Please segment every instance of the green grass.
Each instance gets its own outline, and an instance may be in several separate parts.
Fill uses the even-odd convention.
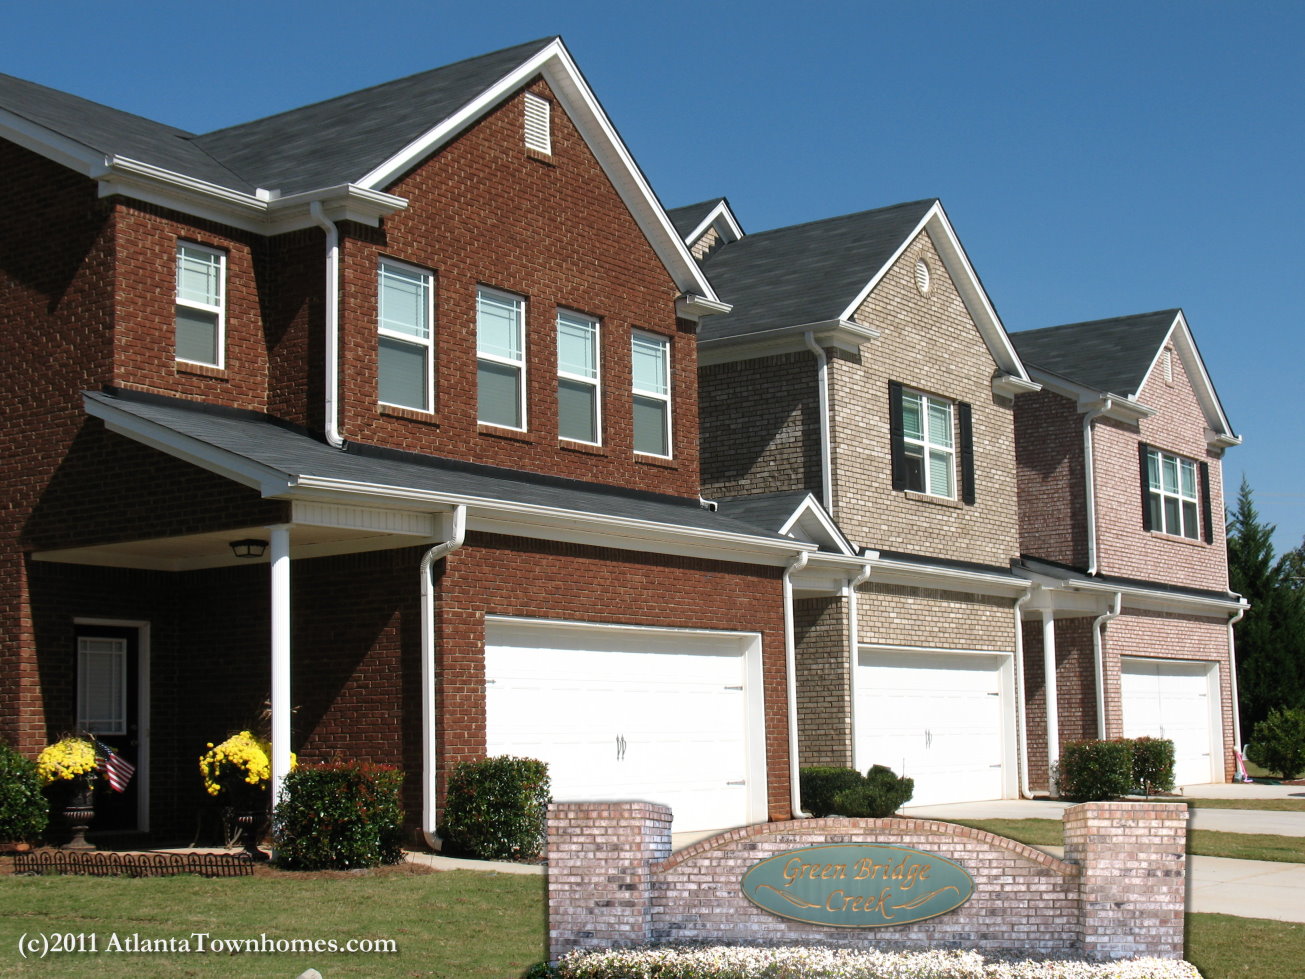
[[[1295,837],[1266,834],[1244,834],[1192,829],[1188,835],[1188,853],[1196,855],[1282,862],[1305,863],[1305,837]],[[952,820],[960,824],[978,828],[1034,846],[1063,846],[1063,824],[1057,820],[1041,819],[990,819],[986,820]]]
[[[542,877],[456,871],[430,874],[397,872],[330,876],[284,875],[229,879],[186,877],[132,880],[73,877],[0,877],[0,976],[93,976],[109,979],[147,979],[151,977],[290,977],[312,967],[329,977],[422,976],[450,979],[511,979],[545,956],[544,886]],[[96,934],[103,951],[114,932],[123,940],[135,933],[143,939],[186,938],[196,931],[217,938],[328,939],[394,939],[398,954],[265,953],[240,955],[183,953],[64,955],[24,961],[17,952],[21,934],[53,933]]]
[[[454,872],[433,874],[395,873],[321,876],[293,875],[216,880],[187,877],[146,880],[6,876],[0,879],[0,976],[94,976],[106,979],[149,979],[153,977],[289,977],[313,966],[330,979],[347,976],[512,979],[545,956],[543,877]],[[23,961],[16,952],[19,935],[43,932],[95,933],[104,949],[110,935],[182,939],[199,930],[215,936],[318,939],[389,938],[399,943],[397,955],[261,954],[107,953]],[[1211,914],[1187,915],[1187,956],[1207,979],[1296,979],[1305,960],[1305,925]]]
[[[1186,802],[1190,806],[1196,808],[1228,809],[1270,811],[1298,811],[1305,812],[1305,798],[1237,799],[1203,798],[1180,798],[1172,801]],[[1301,793],[1305,796],[1305,787]]]

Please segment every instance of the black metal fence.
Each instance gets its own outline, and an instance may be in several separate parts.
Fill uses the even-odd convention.
[[[39,850],[14,854],[14,874],[110,876],[145,877],[162,877],[189,874],[211,877],[249,876],[253,874],[254,862],[247,854],[82,852],[58,850]]]

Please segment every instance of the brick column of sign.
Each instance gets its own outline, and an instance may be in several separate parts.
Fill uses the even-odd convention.
[[[671,810],[664,806],[638,802],[604,803],[555,803],[549,807],[548,836],[549,956],[551,961],[576,948],[626,946],[646,942],[649,935],[651,896],[651,865],[670,856]]]
[[[1185,903],[1186,805],[1171,803],[1098,803],[1071,806],[1064,815],[1065,859],[1081,865],[1082,937],[1084,952],[1098,960],[1138,956],[1182,958]]]

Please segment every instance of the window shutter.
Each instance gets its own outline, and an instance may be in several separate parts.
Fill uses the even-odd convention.
[[[964,504],[973,505],[976,499],[975,488],[975,471],[972,426],[972,409],[969,403],[957,402],[956,405],[959,427],[961,475],[961,496]]]
[[[1212,544],[1214,540],[1210,488],[1209,465],[1205,462],[1199,462],[1200,493],[1201,497],[1202,516],[1204,531],[1203,535],[1205,543]]]
[[[890,449],[891,463],[891,484],[894,491],[903,491],[906,486],[905,446],[902,407],[902,384],[889,381],[889,394]]]
[[[1144,530],[1149,531],[1153,530],[1151,518],[1148,458],[1149,446],[1145,443],[1139,441],[1140,484],[1141,492],[1142,526]]]

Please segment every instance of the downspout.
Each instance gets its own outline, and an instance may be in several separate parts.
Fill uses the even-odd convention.
[[[1024,680],[1024,649],[1022,635],[1022,606],[1031,599],[1033,593],[1031,589],[1016,599],[1014,606],[1015,630],[1015,693],[1017,720],[1017,773],[1021,798],[1034,798],[1029,782],[1028,767],[1028,743]]]
[[[344,440],[339,429],[339,232],[337,226],[326,217],[319,201],[311,201],[309,214],[324,231],[326,236],[325,298],[324,307],[325,335],[325,354],[324,433],[328,444],[335,448],[343,448]]]
[[[1234,627],[1244,616],[1247,609],[1242,606],[1228,622],[1228,656],[1232,712],[1233,735],[1234,745],[1237,750],[1241,751],[1240,716],[1238,683],[1235,650]]]
[[[829,407],[828,358],[823,349],[815,340],[813,331],[805,331],[804,336],[805,343],[815,356],[817,361],[818,401],[820,420],[820,443],[822,494],[822,503],[828,515],[833,518],[832,470]]]
[[[858,574],[848,580],[847,590],[849,606],[848,612],[849,694],[850,701],[848,718],[849,722],[850,754],[853,768],[859,769],[862,759],[857,758],[857,709],[859,690],[859,602],[857,592],[858,587],[870,577],[873,565],[867,560]]]
[[[1102,626],[1120,614],[1122,602],[1122,592],[1115,592],[1111,610],[1099,616],[1094,620],[1092,628],[1096,695],[1096,707],[1098,723],[1098,739],[1102,740],[1106,739],[1106,727],[1104,693],[1104,671],[1102,641]]]
[[[435,563],[464,545],[466,530],[466,506],[458,503],[453,510],[453,529],[449,539],[433,546],[423,555],[420,564],[422,712],[423,806],[421,830],[424,841],[431,850],[440,849],[435,832],[437,824],[437,762],[435,690],[436,686],[434,584],[432,573]]]
[[[810,814],[802,811],[800,793],[796,677],[795,637],[792,575],[805,567],[809,559],[809,553],[803,550],[787,563],[783,576],[783,594],[784,608],[786,672],[790,784],[790,808],[793,819],[810,818]]]
[[[1084,417],[1083,426],[1088,557],[1087,575],[1092,576],[1097,575],[1098,563],[1096,523],[1092,423],[1112,407],[1112,400],[1107,398],[1100,407],[1089,411]]]

